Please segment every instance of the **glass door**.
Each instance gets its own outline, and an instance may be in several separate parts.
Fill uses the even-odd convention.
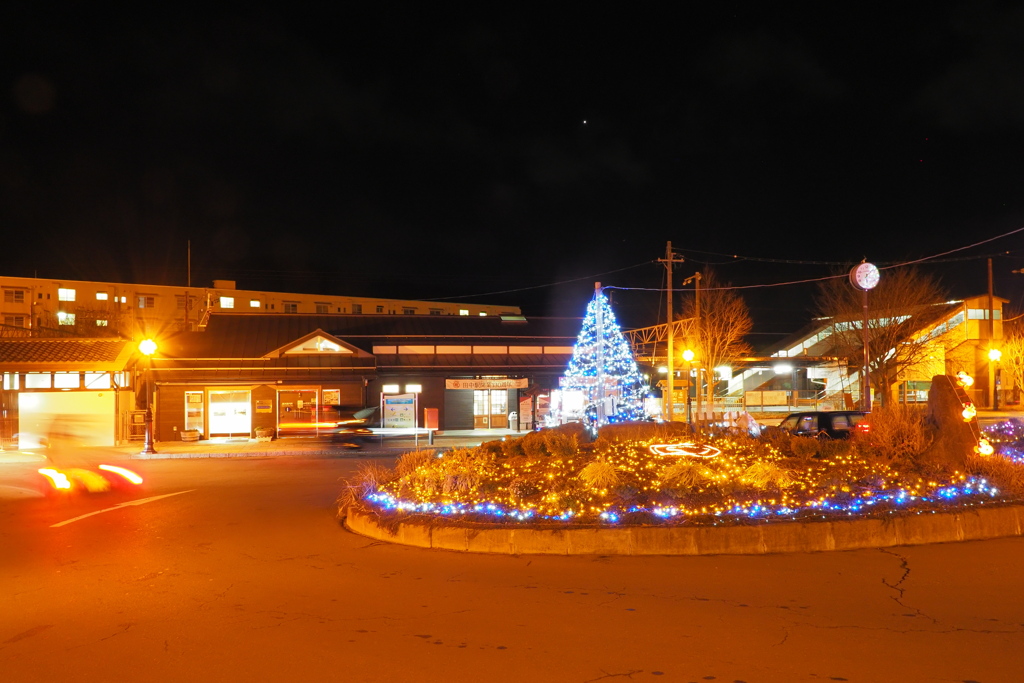
[[[185,391],[185,430],[197,430],[201,435],[205,432],[204,425],[204,404],[202,391]]]
[[[486,429],[490,428],[501,429],[508,428],[508,411],[507,390],[474,390],[474,429]]]
[[[211,407],[209,420],[211,436],[251,435],[250,399],[250,392],[246,390],[241,391],[235,390],[215,391],[211,390],[209,394]]]

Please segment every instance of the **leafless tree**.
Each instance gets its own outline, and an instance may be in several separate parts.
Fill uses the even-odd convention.
[[[751,353],[751,347],[743,340],[752,328],[752,322],[747,305],[739,294],[727,283],[721,282],[712,270],[701,273],[697,283],[699,287],[699,313],[696,293],[685,301],[683,317],[691,319],[689,336],[687,343],[694,351],[700,366],[706,369],[709,378],[713,377],[714,368],[723,365],[728,365],[737,358]],[[714,403],[714,381],[708,381],[705,391],[706,406],[711,407]]]
[[[1002,343],[1002,356],[1001,363],[1008,373],[1015,395],[1024,384],[1024,329],[1019,320],[1014,322],[1006,321],[1004,329],[1007,333]]]
[[[900,267],[883,270],[878,286],[868,292],[868,348],[870,380],[882,405],[889,404],[891,391],[902,371],[926,360],[931,352],[930,344],[942,331],[932,329],[946,310],[943,304],[948,297],[936,279],[914,267]],[[822,282],[816,301],[819,316],[831,320],[832,354],[847,358],[851,368],[863,365],[863,292],[853,287],[844,276]]]

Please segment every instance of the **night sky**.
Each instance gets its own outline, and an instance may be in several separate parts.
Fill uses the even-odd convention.
[[[663,323],[664,250],[668,239],[686,262],[676,267],[678,278],[709,268],[740,289],[755,315],[754,347],[765,346],[806,323],[813,285],[762,286],[826,276],[865,258],[885,266],[952,251],[922,264],[957,297],[986,292],[986,258],[992,258],[997,294],[1024,308],[1024,249],[1024,232],[961,249],[1024,227],[1024,10],[1019,3],[919,3],[896,14],[762,3],[719,3],[721,10],[614,3],[524,3],[469,11],[460,3],[337,3],[333,9],[252,4],[192,13],[179,4],[114,11],[85,3],[13,3],[0,7],[0,218],[4,236],[2,275],[186,284],[190,241],[192,285],[233,278],[240,288],[521,305],[528,315],[581,315],[596,280],[613,287],[616,313],[629,327]]]

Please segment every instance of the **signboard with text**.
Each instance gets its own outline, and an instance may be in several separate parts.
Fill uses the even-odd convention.
[[[446,379],[446,389],[464,389],[479,390],[502,389],[524,389],[528,387],[528,378],[515,378],[513,379]]]
[[[384,428],[416,428],[416,394],[388,394],[383,396],[382,401],[383,407],[382,412]]]

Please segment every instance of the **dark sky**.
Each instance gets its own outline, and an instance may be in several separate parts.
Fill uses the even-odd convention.
[[[897,14],[763,3],[718,3],[720,10],[619,3],[521,3],[468,11],[446,3],[337,3],[333,9],[252,3],[194,14],[177,5],[111,10],[84,3],[12,3],[0,7],[0,218],[5,238],[2,274],[186,284],[187,244],[191,240],[193,285],[234,278],[242,288],[424,299],[438,297],[521,305],[528,314],[581,314],[595,282],[629,288],[613,294],[617,313],[631,327],[660,322],[666,240],[686,259],[679,276],[710,267],[734,285],[752,286],[820,277],[864,258],[886,265],[952,250],[1024,227],[1024,8],[1018,3],[901,3]],[[925,264],[958,297],[986,291],[986,257],[993,257],[997,294],[1024,305],[1022,232]],[[756,346],[806,323],[812,286],[743,289],[757,322]]]

